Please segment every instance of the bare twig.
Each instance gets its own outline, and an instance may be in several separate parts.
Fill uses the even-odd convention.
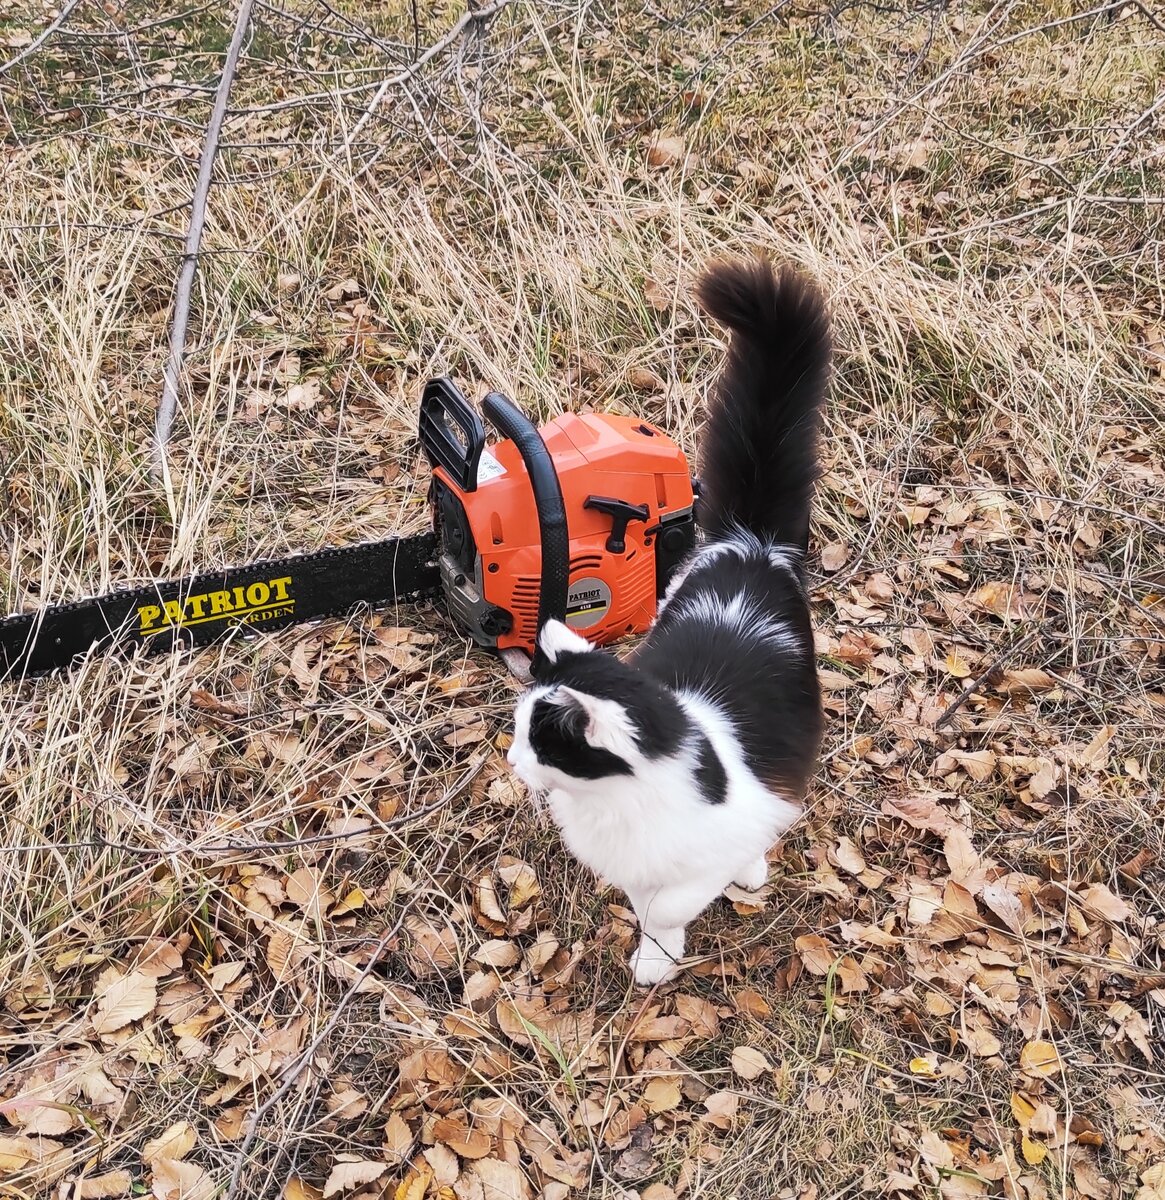
[[[157,414],[154,443],[155,465],[169,481],[166,469],[166,451],[176,411],[178,381],[182,366],[191,305],[191,295],[205,222],[207,206],[220,134],[243,42],[250,22],[253,0],[241,0],[234,31],[221,74],[211,115],[207,128],[193,197],[184,253],[176,288],[168,359],[164,374],[163,390]]]
[[[0,76],[7,74],[11,69],[33,53],[58,30],[59,30],[79,4],[81,0],[70,0],[62,8],[57,17],[48,25],[27,45],[22,48],[10,59],[0,66]]]
[[[1035,638],[1040,629],[1033,629],[1012,645],[1007,647],[996,656],[981,673],[972,680],[940,716],[934,726],[936,731],[942,729],[955,715],[962,706],[999,668],[1006,660],[1016,654]]]

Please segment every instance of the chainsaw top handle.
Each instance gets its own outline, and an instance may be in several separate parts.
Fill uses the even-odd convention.
[[[482,402],[482,411],[495,427],[515,444],[526,468],[532,489],[538,521],[541,552],[541,572],[539,598],[538,633],[550,619],[565,621],[569,579],[569,541],[564,500],[552,458],[538,430],[512,401],[500,393],[490,392]],[[531,672],[536,678],[547,659],[537,643],[531,665]]]
[[[450,380],[440,376],[430,380],[425,387],[420,407],[419,436],[423,448],[432,466],[439,465],[445,469],[464,494],[476,491],[480,457],[485,445],[486,435],[481,419]]]

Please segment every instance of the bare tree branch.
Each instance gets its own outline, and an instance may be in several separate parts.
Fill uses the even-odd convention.
[[[191,295],[205,222],[207,206],[221,129],[243,42],[250,22],[253,0],[241,0],[234,31],[220,78],[213,108],[207,128],[193,197],[184,253],[176,288],[168,359],[164,374],[163,390],[157,414],[154,443],[155,465],[166,478],[166,450],[177,408],[178,382],[183,362],[191,305]]]

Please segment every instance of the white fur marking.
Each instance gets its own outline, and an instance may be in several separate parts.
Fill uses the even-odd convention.
[[[552,619],[544,625],[539,635],[539,645],[550,662],[556,662],[559,654],[566,653],[581,653],[590,651],[594,648],[589,642],[560,621]]]

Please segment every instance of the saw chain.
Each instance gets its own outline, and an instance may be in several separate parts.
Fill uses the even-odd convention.
[[[441,594],[435,534],[428,533],[326,550],[159,582],[0,619],[0,681],[36,677],[69,667],[77,658],[95,650],[141,647],[153,652],[220,641],[232,633],[243,636],[319,619],[341,616],[361,606],[382,607],[394,601],[412,601]]]

